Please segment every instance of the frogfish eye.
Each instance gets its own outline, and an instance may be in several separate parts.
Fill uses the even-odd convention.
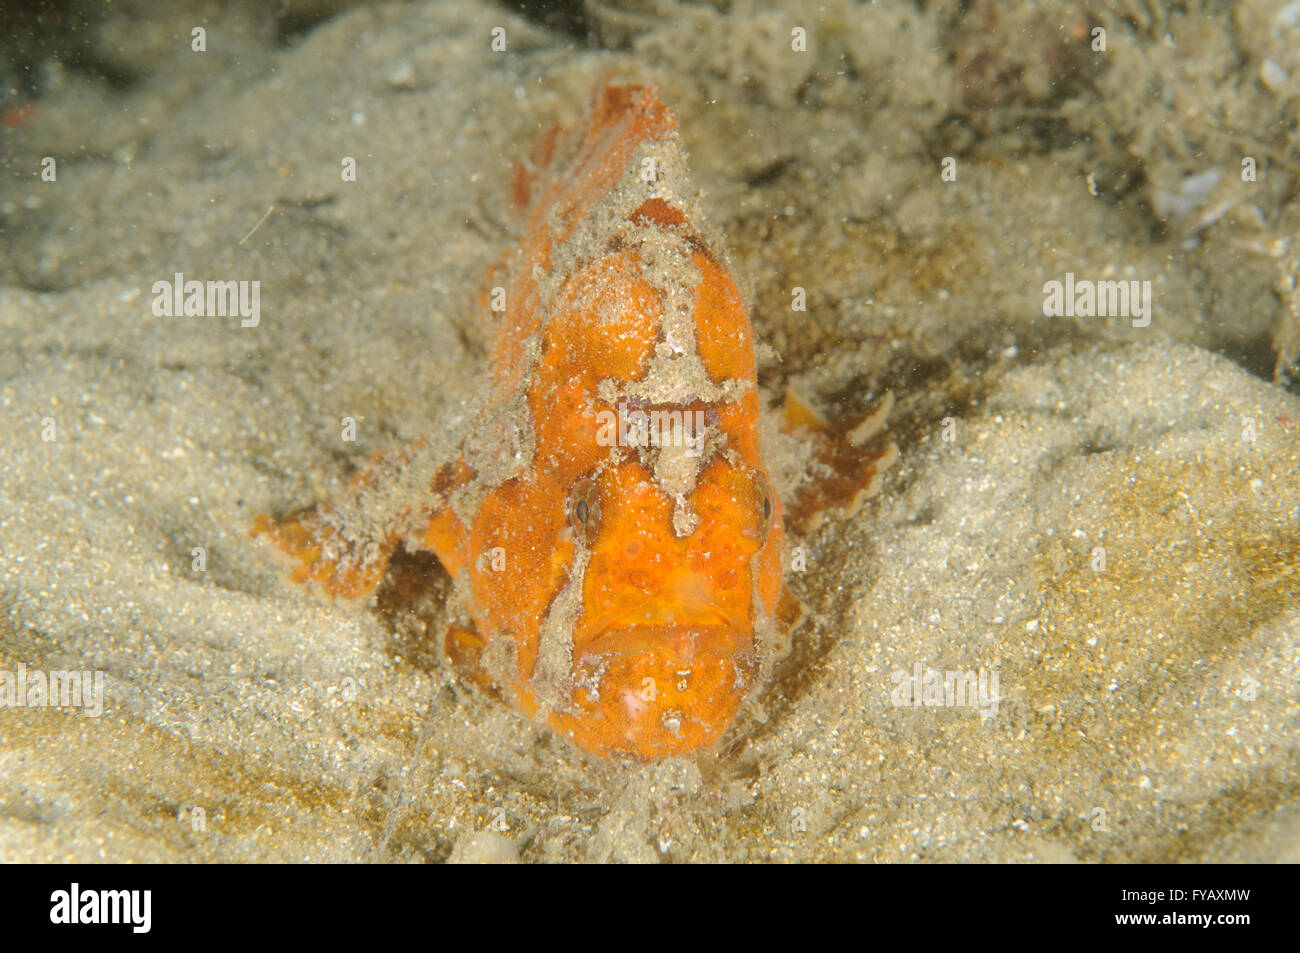
[[[754,476],[755,490],[758,500],[758,509],[761,517],[760,530],[760,538],[765,538],[771,528],[775,511],[775,507],[769,485],[764,475],[756,472]]]
[[[566,508],[569,520],[576,537],[588,544],[594,542],[599,528],[600,516],[600,502],[599,489],[595,480],[590,478],[582,478],[575,483],[570,493]]]

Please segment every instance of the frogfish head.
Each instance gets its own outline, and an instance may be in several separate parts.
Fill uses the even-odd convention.
[[[732,725],[761,668],[761,633],[770,622],[780,591],[781,513],[763,468],[720,453],[702,463],[689,494],[671,495],[640,460],[624,460],[578,482],[568,500],[569,520],[579,547],[585,547],[581,608],[573,622],[571,692],[568,704],[551,712],[548,722],[581,746],[601,754],[656,759],[712,746]]]

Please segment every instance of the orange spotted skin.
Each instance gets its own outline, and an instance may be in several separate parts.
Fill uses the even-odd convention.
[[[740,291],[658,177],[680,171],[675,117],[649,88],[610,85],[598,92],[577,135],[543,138],[543,152],[568,149],[567,164],[534,184],[541,189],[528,216],[528,238],[507,266],[506,311],[491,351],[498,402],[507,402],[522,388],[534,430],[534,458],[527,472],[494,488],[483,501],[470,532],[470,553],[505,553],[504,572],[483,559],[468,567],[471,615],[484,643],[507,639],[512,657],[502,689],[520,709],[597,754],[659,758],[709,746],[729,727],[759,671],[755,630],[768,622],[780,593],[780,509],[759,453],[753,339]],[[670,450],[613,445],[601,438],[601,427],[656,364],[666,399],[643,395],[638,406],[716,419],[715,450],[700,455],[688,502],[697,523],[688,535],[674,529],[675,498],[656,478],[654,458]],[[667,340],[664,299],[676,294],[685,304],[682,340]],[[675,260],[652,275],[641,258],[647,240],[669,247],[656,251]],[[700,395],[685,378],[676,389],[670,381],[702,367],[712,388]],[[722,401],[715,394],[722,382],[734,382]],[[527,352],[529,341],[541,343],[533,364]],[[586,524],[573,511],[580,501],[586,508]]]
[[[511,187],[526,222],[522,243],[494,275],[484,302],[504,301],[504,311],[485,309],[492,339],[485,406],[454,461],[431,461],[421,446],[380,458],[338,499],[276,521],[260,517],[253,532],[266,536],[295,579],[328,598],[362,602],[380,584],[394,547],[433,551],[455,578],[464,618],[447,633],[446,651],[455,666],[522,712],[598,756],[652,759],[687,754],[716,744],[771,667],[779,640],[775,615],[781,595],[782,509],[760,452],[753,335],[743,298],[703,224],[696,196],[686,182],[676,119],[652,87],[601,84],[576,129],[547,132]],[[415,491],[395,494],[400,474]]]

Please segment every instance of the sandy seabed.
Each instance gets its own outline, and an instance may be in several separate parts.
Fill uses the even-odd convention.
[[[586,41],[482,3],[343,5],[313,29],[278,38],[252,4],[115,4],[95,35],[126,84],[51,66],[40,100],[0,131],[0,672],[102,671],[104,710],[0,707],[0,860],[159,861],[671,860],[1194,861],[1300,860],[1300,400],[1288,368],[1297,348],[1295,137],[1300,24],[1283,3],[1098,14],[1076,3],[972,4],[966,14],[905,4],[591,4]],[[287,586],[247,531],[254,515],[301,506],[334,491],[368,453],[427,434],[453,448],[483,377],[477,297],[487,269],[516,238],[503,186],[540,128],[576,117],[597,78],[609,72],[661,84],[765,345],[759,379],[771,400],[792,384],[838,414],[859,412],[891,390],[900,461],[873,503],[800,539],[808,566],[788,579],[810,612],[789,659],[722,751],[634,767],[597,761],[460,683],[437,657],[447,586],[435,571],[419,611],[344,611]],[[1151,281],[1152,319],[1044,316],[1043,286],[1065,277]],[[179,272],[188,278],[260,281],[260,319],[156,316],[151,287]],[[897,706],[895,688],[918,671],[997,673],[1000,701],[988,706]],[[194,24],[206,24],[206,53],[189,48]],[[807,52],[791,50],[792,28],[807,29]],[[791,311],[792,288],[804,288],[809,310]],[[356,159],[357,182],[341,180],[343,157]]]

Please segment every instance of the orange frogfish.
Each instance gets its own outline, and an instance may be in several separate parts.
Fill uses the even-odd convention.
[[[676,117],[651,86],[600,83],[579,125],[545,133],[513,179],[513,199],[523,218],[523,241],[495,272],[482,301],[491,347],[481,406],[456,456],[439,460],[426,442],[380,455],[335,499],[276,520],[260,516],[252,532],[265,536],[293,579],[328,599],[363,603],[383,581],[395,548],[432,552],[451,574],[461,619],[445,634],[445,652],[454,666],[525,715],[599,756],[656,759],[714,746],[774,666],[790,611],[782,587],[783,508],[760,450],[754,337],[745,303],[688,183]],[[823,479],[810,485],[802,502],[809,513],[872,494],[894,450],[860,451],[833,437],[811,410],[787,399],[786,428],[814,441]],[[879,413],[855,428],[859,435],[878,429]]]

